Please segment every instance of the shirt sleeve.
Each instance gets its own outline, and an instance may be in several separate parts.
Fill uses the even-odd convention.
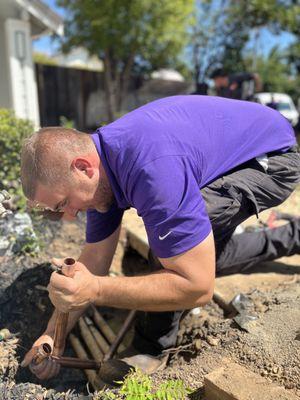
[[[132,186],[132,201],[133,205],[137,210],[139,215],[143,218],[150,246],[155,255],[162,258],[166,258],[180,254],[192,248],[204,240],[211,231],[211,225],[206,210],[205,203],[201,195],[200,189],[189,161],[186,157],[176,156],[164,156],[153,161],[141,168],[137,176],[133,181]]]
[[[86,238],[86,243],[94,243],[103,240],[108,237],[117,229],[121,222],[123,216],[124,210],[119,208],[115,205],[112,206],[107,213],[101,213],[96,210],[88,210],[87,213]]]

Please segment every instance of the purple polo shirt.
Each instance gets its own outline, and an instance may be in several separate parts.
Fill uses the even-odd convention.
[[[214,97],[194,95],[190,96],[175,96],[154,101],[137,109],[108,125],[98,129],[92,137],[110,182],[115,198],[115,203],[107,213],[100,213],[94,210],[87,210],[87,242],[98,242],[112,234],[120,224],[124,210],[133,206],[143,219],[147,233],[150,246],[156,256],[164,258],[173,256],[187,251],[205,239],[212,230],[200,189],[234,167],[264,153],[289,147],[295,144],[295,136],[289,123],[275,110],[255,103]]]

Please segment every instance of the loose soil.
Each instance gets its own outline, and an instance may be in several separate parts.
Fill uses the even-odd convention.
[[[220,285],[227,288],[224,292],[228,300],[240,291],[247,295],[252,303],[251,313],[258,318],[247,325],[247,331],[242,330],[231,318],[224,317],[223,311],[215,303],[211,302],[197,313],[189,313],[182,322],[178,338],[177,348],[173,349],[170,364],[164,371],[153,376],[156,383],[166,379],[175,378],[181,379],[193,389],[199,389],[193,398],[203,399],[203,379],[205,374],[220,366],[221,360],[227,357],[289,390],[300,397],[300,254],[294,257],[279,260],[278,264],[284,274],[279,276],[275,268],[266,268],[263,274],[243,275],[221,278]],[[18,364],[33,342],[42,332],[52,311],[52,307],[48,298],[46,288],[52,271],[49,262],[52,257],[77,257],[84,239],[84,217],[75,223],[49,223],[38,226],[46,245],[39,256],[34,259],[27,257],[0,260],[0,328],[7,327],[14,335],[11,339],[0,342],[0,399],[90,399],[85,375],[80,371],[62,368],[59,377],[40,383],[27,368],[23,369]],[[124,255],[124,246],[121,240],[112,268],[118,274],[122,271],[129,276],[138,271],[143,272],[147,270],[147,264],[138,254],[128,249]],[[300,215],[300,194],[299,190],[278,209]],[[102,309],[104,316],[109,320],[124,318],[124,313],[115,313],[110,309]],[[75,356],[68,342],[65,354]],[[266,219],[269,213],[264,213],[262,218]]]

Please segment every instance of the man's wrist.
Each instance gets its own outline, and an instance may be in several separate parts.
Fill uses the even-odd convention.
[[[95,282],[94,297],[93,295],[92,303],[96,305],[100,305],[102,304],[102,300],[103,292],[101,288],[101,278],[103,277],[97,276],[94,277],[95,281],[93,282]]]

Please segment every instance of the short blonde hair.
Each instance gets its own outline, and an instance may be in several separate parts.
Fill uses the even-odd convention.
[[[71,163],[74,157],[93,151],[94,147],[91,137],[87,134],[74,129],[59,127],[47,127],[40,130],[24,140],[22,147],[21,158],[21,179],[23,191],[27,198],[33,200],[36,192],[37,184],[40,183],[44,185],[62,184],[71,179]]]

